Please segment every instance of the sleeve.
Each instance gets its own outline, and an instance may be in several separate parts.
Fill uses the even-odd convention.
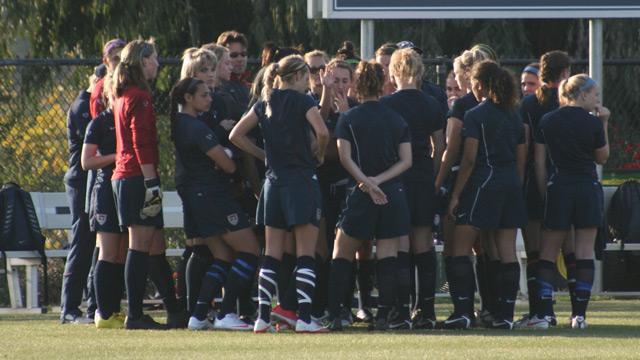
[[[265,101],[263,100],[259,100],[253,105],[253,109],[254,113],[258,116],[259,119],[262,119],[264,117],[265,111]]]
[[[594,117],[592,119],[593,123],[594,133],[594,149],[598,149],[601,148],[607,144],[605,136],[604,126],[598,118]]]
[[[302,104],[302,109],[305,115],[309,110],[310,109],[314,107],[318,107],[318,105],[315,100],[311,97],[305,94],[301,94]]]
[[[95,144],[95,145],[99,144],[101,136],[101,131],[100,127],[101,119],[98,117],[91,121],[88,126],[85,133],[84,142],[86,144]]]
[[[445,128],[446,120],[446,112],[443,112],[442,108],[439,106],[438,101],[434,98],[429,100],[430,107],[434,117],[434,121],[430,130],[431,133],[441,130]]]
[[[190,127],[187,133],[189,137],[189,142],[195,143],[199,150],[205,153],[217,146],[221,144],[214,132],[203,124],[197,124],[203,126],[190,126]]]
[[[404,143],[410,143],[411,141],[411,137],[409,127],[405,120],[400,116],[398,114],[398,142],[399,144]]]
[[[543,116],[538,125],[534,128],[530,128],[530,131],[534,132],[533,133],[533,138],[535,143],[544,144],[546,143],[545,138],[543,132],[543,128],[544,124],[546,124],[547,115],[546,115],[544,116]]]
[[[155,122],[155,117],[150,96],[147,94],[133,97],[129,100],[129,111],[131,118],[130,124],[132,135],[132,141],[133,149],[139,164],[155,164],[157,161],[157,132]]]
[[[464,112],[465,114],[461,100],[465,97],[462,97],[455,100],[451,109],[449,113],[449,117],[454,117],[459,119],[462,120],[464,119]]]
[[[464,116],[462,132],[462,138],[469,138],[480,139],[481,133],[479,125],[474,116],[474,112],[467,112]]]
[[[339,119],[335,128],[335,137],[339,139],[343,139],[348,141],[353,142],[352,134],[349,128],[349,118],[350,116],[348,112],[344,114],[340,115]]]

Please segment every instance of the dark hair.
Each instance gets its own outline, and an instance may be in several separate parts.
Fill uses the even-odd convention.
[[[369,61],[361,61],[358,65],[355,72],[356,81],[355,86],[355,91],[359,98],[362,99],[373,96],[379,96],[382,92],[385,81],[384,68],[373,60]]]
[[[540,60],[540,73],[539,77],[543,84],[536,92],[536,96],[540,105],[545,105],[551,97],[551,88],[549,88],[547,84],[551,82],[557,82],[561,80],[561,77],[564,71],[570,68],[571,60],[566,52],[555,50],[543,54]]]
[[[241,43],[246,49],[248,46],[248,41],[245,35],[241,33],[234,30],[226,31],[220,34],[216,41],[218,45],[221,45],[226,47],[231,43]]]
[[[273,57],[275,53],[278,48],[275,44],[275,43],[271,41],[268,41],[263,44],[263,47],[261,55],[261,67],[264,67],[269,64],[273,62]]]
[[[203,84],[204,86],[204,81],[191,77],[186,77],[177,82],[171,90],[170,93],[170,110],[171,132],[171,138],[175,143],[175,129],[177,118],[178,109],[178,105],[185,105],[185,95],[188,94],[194,95],[197,90],[199,85]]]
[[[376,50],[375,55],[378,56],[388,56],[392,55],[394,51],[398,49],[397,45],[392,43],[385,43],[382,45]]]
[[[341,48],[337,50],[336,54],[336,58],[340,59],[341,60],[360,60],[360,59],[355,53],[355,48],[354,44],[350,41],[344,41]]]
[[[518,100],[518,87],[513,73],[509,70],[502,67],[493,61],[486,60],[474,65],[472,72],[472,79],[478,81],[487,92],[487,97],[498,106],[507,110],[511,110],[516,107]]]
[[[156,51],[153,38],[147,41],[143,40],[136,40],[132,41],[125,46],[121,53],[121,60],[114,71],[113,77],[112,92],[116,97],[120,97],[129,86],[137,86],[145,90],[149,91],[149,86],[144,76],[142,65],[143,59],[148,58],[157,52]]]

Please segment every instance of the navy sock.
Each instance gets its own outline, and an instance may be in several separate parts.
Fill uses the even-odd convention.
[[[394,304],[396,297],[395,289],[396,285],[397,265],[397,257],[387,257],[378,260],[376,264],[379,294],[378,301],[378,311],[376,315],[376,319],[387,319],[391,308]]]
[[[373,289],[373,275],[375,263],[374,260],[357,260],[358,271],[357,278],[359,301],[359,308],[366,308],[370,309],[372,306],[371,293]]]
[[[352,307],[356,285],[356,280],[358,276],[358,268],[355,261],[351,263],[350,275],[347,277],[348,281],[347,290],[343,293],[344,297],[342,300],[344,308],[350,311]]]
[[[346,259],[340,258],[332,259],[329,280],[329,310],[331,319],[339,318],[341,310],[343,305],[342,302],[344,298],[344,294],[347,290],[348,285],[350,281],[349,279],[351,274],[352,263]]]
[[[396,286],[397,292],[397,309],[400,319],[407,320],[410,318],[410,306],[411,302],[410,297],[410,256],[408,252],[403,252],[399,251],[397,254],[397,282]]]
[[[575,254],[574,253],[570,253],[563,256],[566,268],[567,274],[567,286],[570,294],[570,298],[572,307],[572,316],[575,316],[574,309],[576,309],[576,296],[575,292],[576,284],[576,266],[577,266]]]
[[[538,260],[537,275],[538,298],[536,314],[540,317],[549,316],[553,316],[553,283],[556,272],[556,263],[545,260]]]
[[[307,323],[311,321],[312,300],[316,283],[315,266],[315,259],[310,256],[300,256],[297,261],[296,272],[295,276],[296,280],[296,287],[298,306],[298,315],[299,319]]]
[[[192,253],[186,265],[186,275],[185,277],[186,281],[187,307],[188,312],[192,314],[195,310],[195,306],[197,301],[200,290],[202,280],[204,277],[207,270],[213,261],[213,256],[206,245],[194,245],[192,248]]]
[[[88,273],[87,282],[87,316],[93,318],[95,311],[97,308],[97,302],[95,290],[95,285],[94,276],[95,270],[98,260],[100,251],[100,247],[95,247],[93,252],[91,266]]]
[[[259,318],[268,323],[270,322],[270,316],[272,300],[273,296],[276,294],[277,288],[278,271],[280,267],[280,261],[270,256],[265,256],[259,274],[258,282],[259,312]]]
[[[537,273],[537,263],[539,259],[539,252],[528,252],[527,254],[526,277],[527,275],[527,288],[529,300],[529,315],[531,316],[536,313],[538,294],[537,283],[536,279]]]
[[[481,301],[481,306],[482,310],[486,310],[491,311],[490,291],[490,287],[488,275],[489,271],[489,259],[483,254],[479,254],[481,255],[476,255],[476,259],[475,268],[477,277],[478,287],[478,291]]]
[[[495,315],[501,313],[501,300],[500,298],[502,293],[501,288],[501,284],[503,284],[501,277],[502,275],[502,271],[501,264],[500,260],[491,260],[488,262],[487,271],[488,293],[487,295],[490,307],[489,308],[490,312]]]
[[[316,317],[320,317],[324,315],[328,302],[328,290],[329,274],[330,262],[316,254],[315,259],[315,266],[317,279],[314,294],[312,308],[312,314]]]
[[[421,310],[424,315],[431,319],[435,319],[435,310],[434,306],[436,278],[436,257],[435,250],[430,250],[430,251],[414,255],[414,261],[416,265],[418,274],[418,295],[417,308]]]
[[[199,320],[203,320],[206,318],[215,294],[223,287],[226,282],[228,271],[229,273],[230,263],[216,259],[208,269],[202,281],[198,298],[193,315]]]
[[[191,246],[186,246],[176,269],[177,274],[176,283],[176,296],[178,300],[178,303],[181,308],[186,309],[187,307],[187,296],[186,273],[186,269],[188,261],[193,251]]]
[[[125,294],[125,279],[124,275],[125,271],[125,264],[116,264],[116,268],[115,272],[116,278],[114,287],[115,291],[112,292],[113,296],[112,300],[113,308],[115,312],[121,312],[121,301]]]
[[[283,309],[296,311],[297,307],[297,298],[295,290],[295,278],[294,273],[297,259],[296,259],[295,255],[284,253],[280,265],[279,274],[277,282],[278,286],[278,302]]]
[[[515,303],[519,286],[520,270],[519,262],[514,262],[512,263],[507,263],[501,264],[501,273],[500,280],[501,278],[500,295],[500,312],[497,316],[501,319],[509,321],[513,321]]]
[[[233,312],[238,298],[242,294],[251,286],[257,265],[258,259],[255,255],[243,252],[238,252],[236,258],[232,265],[227,278],[224,295],[221,308],[220,318],[229,313]]]
[[[455,315],[463,315],[472,316],[474,292],[473,291],[475,280],[472,262],[468,256],[458,256],[456,257],[452,257],[451,264],[450,286]]]
[[[575,288],[575,307],[573,311],[573,316],[585,316],[591,293],[594,280],[595,268],[594,259],[585,260],[581,259],[576,261],[576,268],[575,273],[576,277]]]
[[[135,250],[129,248],[126,260],[125,269],[125,280],[128,304],[128,315],[129,319],[138,319],[142,317],[143,313],[143,299],[146,285],[148,266],[148,253]]]
[[[175,291],[171,267],[168,262],[164,253],[161,254],[149,256],[149,276],[156,287],[161,297],[166,309],[170,313],[175,313],[179,311]]]
[[[106,261],[101,260],[97,262],[94,271],[94,287],[98,311],[103,319],[108,319],[115,311],[112,299],[113,298],[112,293],[114,292],[117,274],[117,265]]]

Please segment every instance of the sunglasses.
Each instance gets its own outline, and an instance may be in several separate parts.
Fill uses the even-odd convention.
[[[236,58],[240,56],[242,57],[246,57],[247,56],[247,52],[231,52],[230,55],[231,58]]]
[[[325,69],[327,67],[324,65],[320,65],[322,66],[314,67],[309,67],[309,69],[310,73],[314,74],[318,74],[320,71]]]

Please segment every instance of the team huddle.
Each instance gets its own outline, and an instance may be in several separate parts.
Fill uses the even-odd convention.
[[[84,100],[91,110],[78,163],[95,174],[87,186],[88,221],[97,239],[91,286],[96,300],[94,321],[97,328],[223,330],[246,330],[260,333],[290,330],[300,333],[339,331],[356,321],[367,322],[370,330],[465,329],[480,326],[497,329],[531,328],[546,329],[558,323],[552,306],[557,257],[562,253],[571,297],[571,327],[583,329],[594,276],[594,242],[603,218],[603,193],[595,168],[609,157],[607,129],[609,111],[599,103],[599,86],[585,74],[570,76],[570,58],[562,51],[550,51],[522,71],[520,87],[513,73],[501,66],[494,50],[482,43],[456,57],[444,90],[424,79],[423,51],[409,41],[383,44],[369,62],[358,58],[347,41],[332,60],[320,49],[303,54],[297,49],[265,44],[260,70],[253,76],[247,69],[247,41],[243,34],[228,30],[215,42],[184,51],[181,78],[170,92],[171,141],[175,149],[175,184],[184,212],[185,251],[177,268],[177,286],[173,287],[172,270],[164,254],[162,188],[158,172],[159,142],[150,86],[159,71],[154,41],[108,41],[102,54],[106,70],[74,104]],[[445,274],[454,308],[448,319],[436,320],[435,304],[437,264],[433,233],[436,227],[442,231]],[[521,271],[516,255],[517,230],[522,229],[527,255],[528,314],[517,320],[513,316]],[[160,324],[142,311],[148,276],[154,283],[167,311],[167,324]],[[126,318],[119,305],[126,289],[127,307]],[[475,310],[475,290],[480,294],[481,309]],[[71,312],[63,307],[63,320]]]

